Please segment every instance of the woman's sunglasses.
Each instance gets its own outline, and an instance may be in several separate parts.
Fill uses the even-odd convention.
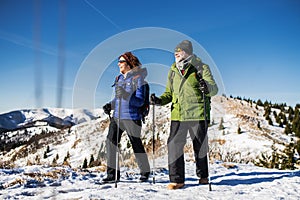
[[[118,63],[125,63],[127,61],[125,60],[118,60]]]

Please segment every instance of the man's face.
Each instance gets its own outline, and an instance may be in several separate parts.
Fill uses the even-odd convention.
[[[179,49],[176,50],[174,54],[175,57],[175,61],[178,62],[182,61],[183,60],[189,56],[186,54],[186,52],[179,48]]]

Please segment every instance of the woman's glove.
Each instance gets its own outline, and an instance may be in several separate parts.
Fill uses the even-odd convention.
[[[116,98],[119,98],[124,97],[122,98],[127,99],[129,97],[129,93],[125,91],[125,89],[124,88],[120,86],[116,86],[115,90],[115,94]]]
[[[111,103],[108,103],[104,105],[103,108],[105,114],[110,115],[111,109]]]

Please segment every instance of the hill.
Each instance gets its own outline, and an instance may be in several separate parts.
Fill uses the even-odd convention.
[[[12,122],[7,124],[14,124],[19,129],[12,131],[2,132],[0,140],[1,146],[1,152],[0,157],[4,166],[7,163],[12,166],[24,166],[28,164],[44,164],[49,165],[54,161],[58,164],[62,164],[68,155],[68,164],[72,167],[80,167],[83,163],[84,159],[88,159],[92,156],[100,162],[104,162],[105,146],[105,139],[108,129],[109,120],[108,116],[103,113],[102,109],[91,111],[83,109],[72,110],[70,109],[53,109],[24,110],[11,112],[14,113],[19,113],[17,120],[11,117],[11,113],[1,115],[0,118],[9,115]],[[221,96],[212,98],[212,113],[209,131],[210,154],[211,159],[220,160],[228,162],[249,163],[253,163],[263,155],[268,156],[272,155],[275,149],[282,152],[291,142],[299,140],[293,135],[284,134],[284,128],[274,124],[270,126],[264,115],[265,108],[249,102]],[[156,142],[156,156],[165,155],[167,138],[170,125],[170,105],[163,107],[156,106],[155,116]],[[144,125],[143,123],[143,141],[149,153],[152,153],[152,107]],[[124,162],[133,155],[131,148],[126,148],[130,145],[125,133],[121,141],[122,154]],[[48,119],[57,119],[66,124],[70,123],[70,126],[55,126],[53,122]],[[192,154],[192,148],[189,138],[186,147],[186,152]],[[9,129],[3,125],[3,119],[1,129]],[[275,108],[274,111],[279,113],[281,111]]]

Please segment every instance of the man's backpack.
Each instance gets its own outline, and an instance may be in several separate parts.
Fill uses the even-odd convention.
[[[150,99],[149,101],[150,93],[150,87],[147,81],[144,80],[143,88],[144,87],[146,88],[144,89],[145,95],[145,99],[144,104],[140,107],[138,112],[142,115],[142,120],[144,124],[145,122],[145,117],[149,114],[150,106]],[[133,91],[134,90],[135,92],[138,88],[137,79],[140,75],[137,75],[132,78]],[[120,75],[116,77],[115,84],[117,83],[120,77]]]

